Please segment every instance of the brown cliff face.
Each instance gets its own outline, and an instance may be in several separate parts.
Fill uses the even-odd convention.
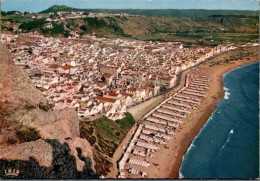
[[[68,109],[62,110],[52,110],[52,107],[43,96],[39,90],[35,88],[25,71],[14,65],[11,56],[6,46],[2,46],[1,51],[0,74],[0,164],[0,177],[7,178],[4,174],[4,170],[9,168],[16,169],[20,169],[20,176],[17,178],[55,178],[59,179],[68,178],[97,178],[94,169],[94,162],[91,147],[87,140],[80,138],[79,127],[79,121],[75,110]],[[25,167],[36,169],[33,173]]]

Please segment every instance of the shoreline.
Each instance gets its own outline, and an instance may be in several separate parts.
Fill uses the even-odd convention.
[[[197,110],[193,110],[189,117],[184,119],[182,124],[176,129],[176,134],[173,140],[168,143],[168,149],[160,150],[155,154],[155,159],[151,159],[153,163],[158,163],[159,167],[150,168],[150,170],[147,170],[148,176],[147,178],[154,179],[158,178],[159,179],[174,179],[178,178],[179,168],[186,152],[192,142],[196,137],[204,126],[211,115],[217,108],[217,104],[222,100],[224,96],[223,83],[223,78],[224,74],[243,65],[247,64],[252,63],[258,60],[258,51],[258,47],[250,47],[246,48],[239,48],[221,54],[197,66],[190,69],[186,70],[180,79],[180,87],[184,85],[186,74],[202,74],[207,76],[211,81],[209,86],[209,90],[206,91],[206,97],[202,101]],[[107,178],[117,178],[116,176],[118,172],[117,168],[117,164],[118,160],[121,156],[124,151],[124,147],[127,145],[128,141],[133,133],[133,131],[130,131],[119,146],[120,148],[116,150],[112,158],[113,166],[107,176]],[[248,58],[248,56],[243,57],[234,61],[233,56],[239,54],[241,57],[241,50],[247,53],[249,49],[250,50],[257,54],[257,55]],[[130,178],[137,179],[141,177],[134,177],[130,176],[126,178]],[[231,62],[226,61],[228,56]],[[156,159],[156,157],[160,157],[160,160]],[[140,110],[136,113],[140,114]],[[156,104],[155,101],[152,107]],[[137,124],[141,122],[138,120]]]
[[[181,164],[184,156],[185,155],[187,150],[192,142],[197,136],[201,130],[205,125],[210,117],[216,109],[217,108],[217,104],[224,98],[224,92],[219,92],[219,94],[217,100],[211,104],[205,112],[201,115],[200,120],[202,121],[196,122],[198,123],[194,126],[192,131],[189,136],[183,139],[181,143],[181,145],[183,145],[177,154],[178,154],[178,156],[174,163],[173,161],[171,168],[172,172],[169,173],[169,178],[178,178],[179,170]]]
[[[240,67],[244,66],[248,64],[254,63],[258,61],[258,59],[254,59],[254,57],[253,57],[248,60],[244,61],[243,59],[237,61],[237,64],[230,64],[223,70],[219,72],[218,77],[218,93],[214,101],[208,106],[206,111],[201,115],[200,120],[194,125],[193,130],[190,134],[183,138],[181,142],[181,147],[177,154],[178,155],[176,159],[176,160],[171,159],[172,163],[169,164],[171,172],[169,173],[169,177],[167,178],[174,178],[174,179],[178,178],[179,171],[183,158],[186,153],[187,150],[192,142],[197,136],[201,130],[205,125],[207,122],[209,118],[214,112],[216,110],[217,106],[218,103],[223,100],[224,96],[223,81],[223,76],[229,72]]]
[[[252,61],[254,62],[250,62],[239,66],[234,68],[232,68],[229,70],[228,70],[222,74],[222,80],[221,84],[223,92],[219,94],[216,102],[215,106],[213,104],[211,108],[216,107],[215,108],[211,113],[211,110],[208,110],[203,116],[202,114],[202,119],[203,121],[205,117],[207,117],[207,113],[209,113],[208,115],[209,115],[206,121],[205,122],[205,123],[201,128],[198,133],[191,142],[183,155],[180,165],[178,169],[177,178],[179,178],[179,173],[181,164],[184,158],[184,157],[193,141],[197,138],[197,135],[198,137],[201,131],[205,126],[208,122],[209,119],[214,112],[215,114],[215,112],[217,108],[217,104],[222,101],[223,101],[225,93],[224,95],[224,84],[223,86],[224,80],[223,82],[224,77],[234,70],[241,68],[245,66],[257,63],[257,61]],[[176,177],[176,168],[171,174],[170,172],[170,176],[175,177]]]

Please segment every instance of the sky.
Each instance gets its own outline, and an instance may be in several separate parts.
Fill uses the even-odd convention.
[[[120,8],[135,9],[218,9],[241,10],[259,10],[259,0],[1,0],[1,9],[4,11],[9,11],[14,10],[24,12],[24,11],[35,12],[35,13],[46,9],[53,5],[65,5],[76,8],[88,9],[97,8],[120,9]]]

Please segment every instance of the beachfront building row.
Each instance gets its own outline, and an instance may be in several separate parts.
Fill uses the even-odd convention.
[[[186,79],[188,79],[184,87],[169,94],[170,96],[143,117],[143,123],[138,126],[123,155],[118,164],[119,171],[118,178],[136,178],[145,177],[149,176],[150,171],[148,170],[153,170],[154,167],[161,167],[157,162],[160,155],[157,150],[164,149],[169,149],[168,144],[174,137],[176,129],[178,129],[179,125],[183,123],[188,114],[191,114],[192,110],[197,108],[202,100],[204,98],[210,82],[206,77],[197,75],[193,76],[187,75]]]

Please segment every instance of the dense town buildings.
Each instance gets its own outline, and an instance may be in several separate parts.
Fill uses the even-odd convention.
[[[36,86],[50,102],[54,105],[54,109],[62,109],[66,107],[75,108],[81,118],[87,117],[98,114],[107,116],[109,118],[114,120],[123,118],[127,108],[158,95],[163,88],[167,89],[173,87],[179,72],[195,65],[205,60],[209,57],[235,47],[220,45],[216,47],[192,48],[184,48],[181,43],[171,42],[164,43],[154,42],[149,42],[134,40],[97,38],[94,36],[88,36],[88,43],[83,43],[72,41],[66,42],[58,38],[38,36],[32,36],[35,40],[33,45],[27,45],[18,41],[18,35],[10,35],[2,34],[2,41],[8,45],[12,53],[15,64],[24,68]]]

